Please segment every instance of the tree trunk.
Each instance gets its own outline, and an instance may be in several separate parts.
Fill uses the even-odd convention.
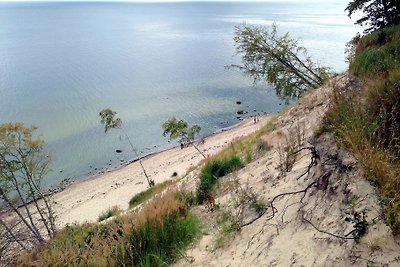
[[[27,227],[32,233],[39,243],[41,243],[45,240],[44,239],[41,235],[40,232],[35,231],[34,226],[35,225],[30,225],[26,220],[24,216],[19,212],[18,208],[15,207],[5,194],[5,193],[0,187],[0,195],[1,197],[7,204],[18,216]]]
[[[132,150],[135,154],[138,159],[140,165],[145,176],[148,183],[149,187],[152,187],[153,185],[153,184],[150,180],[148,175],[142,163],[142,161],[134,147],[129,137],[125,131],[121,128],[130,145]]]
[[[0,219],[0,225],[2,225],[5,229],[7,233],[11,236],[12,240],[13,241],[17,242],[24,250],[27,250],[27,248],[12,231],[2,219]]]
[[[200,151],[196,145],[194,145],[193,141],[190,141],[190,144],[203,156],[206,160],[207,157]]]

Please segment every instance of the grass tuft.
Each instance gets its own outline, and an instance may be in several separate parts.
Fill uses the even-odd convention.
[[[150,199],[156,194],[162,191],[166,188],[173,184],[173,181],[169,180],[162,183],[156,185],[150,188],[135,195],[130,199],[129,204],[129,208],[133,208],[146,201]]]
[[[101,213],[98,217],[97,221],[100,222],[105,220],[116,215],[120,214],[122,212],[120,208],[116,206],[114,206]]]
[[[202,204],[205,199],[207,195],[209,195],[213,187],[217,182],[219,178],[231,172],[239,169],[243,167],[244,165],[240,157],[234,155],[227,158],[219,159],[212,160],[206,163],[201,172],[200,183],[196,191],[196,199],[197,203]]]

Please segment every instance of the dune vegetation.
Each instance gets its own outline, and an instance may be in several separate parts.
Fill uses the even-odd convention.
[[[400,234],[400,110],[400,24],[375,31],[361,38],[357,37],[351,42],[353,53],[350,57],[350,70],[358,79],[358,85],[341,91],[336,90],[332,105],[326,116],[324,130],[334,133],[340,143],[349,148],[357,157],[362,166],[368,179],[379,188],[381,200],[384,206],[386,221],[395,234]]]
[[[150,203],[140,210],[116,217],[105,223],[89,223],[81,225],[70,225],[58,233],[55,239],[51,240],[45,245],[37,248],[21,257],[16,265],[23,266],[163,266],[169,264],[182,255],[182,251],[199,235],[201,227],[199,219],[188,210],[188,206],[176,197],[177,192],[171,190],[161,195],[156,196]]]

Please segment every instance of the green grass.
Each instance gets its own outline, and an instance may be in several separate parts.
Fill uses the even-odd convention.
[[[324,130],[334,134],[338,142],[351,149],[363,167],[367,179],[379,189],[380,198],[384,206],[386,221],[395,234],[400,234],[400,118],[400,25],[374,32],[360,39],[357,44],[355,55],[351,62],[350,69],[355,75],[364,79],[363,88],[359,91],[344,90],[335,94],[334,100],[326,116],[323,126]]]
[[[147,205],[139,211],[118,217],[113,220],[103,224],[88,224],[68,226],[57,234],[56,238],[49,240],[47,244],[37,248],[27,254],[22,255],[15,264],[19,266],[150,266],[164,266],[173,263],[193,240],[200,234],[201,226],[199,219],[188,210],[186,205],[175,198],[176,192],[171,191],[161,196],[157,196]]]
[[[116,206],[114,206],[101,213],[98,217],[97,221],[100,222],[114,216],[119,214],[122,211]]]
[[[276,121],[277,117],[272,117],[266,125],[256,132],[247,136],[236,139],[231,142],[230,146],[220,152],[216,155],[212,157],[212,160],[217,160],[227,158],[234,156],[238,156],[243,159],[247,162],[249,162],[263,155],[270,148],[268,143],[263,137],[264,135],[269,133],[275,130],[276,126]]]
[[[157,220],[153,222],[148,221],[141,227],[130,233],[127,238],[129,243],[120,246],[123,250],[128,251],[127,256],[120,252],[117,256],[117,265],[134,266],[132,265],[143,266],[161,266],[169,264],[173,262],[173,259],[177,258],[177,250],[185,249],[190,242],[197,236],[200,225],[200,222],[197,217],[190,213],[181,218],[178,212],[174,212],[161,220]],[[136,245],[141,243],[141,246]]]
[[[142,203],[150,199],[156,194],[159,192],[160,192],[172,184],[174,182],[169,180],[162,183],[156,185],[146,190],[135,195],[130,199],[129,204],[129,208],[133,208]]]
[[[369,75],[387,75],[392,70],[399,69],[400,55],[400,25],[376,31],[360,39],[357,44],[355,57],[351,61],[350,68],[357,76],[372,77]]]
[[[206,163],[206,164],[202,169],[200,179],[200,183],[196,191],[196,199],[197,203],[202,204],[205,198],[211,191],[214,185],[216,184],[220,177],[224,176],[229,173],[233,171],[237,170],[245,166],[239,156],[234,155],[226,158],[212,160]]]

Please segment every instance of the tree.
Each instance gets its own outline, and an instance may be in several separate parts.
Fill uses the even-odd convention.
[[[43,185],[43,180],[45,176],[49,171],[50,156],[44,151],[44,142],[40,137],[34,138],[33,134],[37,128],[33,126],[29,128],[25,127],[23,123],[7,123],[0,125],[0,223],[2,238],[8,239],[8,245],[17,246],[23,249],[27,249],[32,246],[43,243],[45,239],[54,237],[56,233],[55,220],[54,212],[52,208],[50,196],[46,191]]]
[[[114,111],[108,108],[101,110],[99,114],[101,118],[101,123],[105,125],[105,133],[106,133],[111,129],[119,129],[122,131],[129,143],[133,152],[135,153],[135,155],[138,159],[140,165],[148,183],[149,187],[151,187],[155,185],[155,184],[154,180],[150,179],[144,167],[141,159],[137,153],[137,151],[134,147],[129,137],[122,127],[122,120],[119,118],[114,117],[118,114]]]
[[[347,11],[350,18],[355,12],[360,11],[364,12],[364,16],[357,20],[355,24],[364,25],[369,25],[370,27],[365,30],[365,33],[388,26],[395,25],[400,23],[400,0],[354,0],[350,1],[345,11]]]
[[[201,127],[197,125],[189,126],[189,125],[186,121],[182,120],[178,120],[174,117],[173,117],[162,124],[162,129],[164,130],[163,135],[164,136],[170,135],[169,136],[170,140],[179,139],[178,142],[183,145],[185,144],[189,144],[193,146],[205,159],[206,157],[198,148],[193,142],[195,138],[196,135],[201,131]]]
[[[276,24],[273,24],[271,31],[264,27],[244,25],[235,27],[235,35],[234,40],[237,53],[242,55],[242,61],[243,65],[232,65],[228,67],[238,68],[251,78],[253,78],[255,83],[265,81],[274,85],[278,96],[287,100],[300,97],[306,90],[320,86],[328,76],[328,69],[323,67],[316,66],[308,55],[306,49],[298,45],[298,41],[290,37],[288,33],[282,36],[278,36]]]

